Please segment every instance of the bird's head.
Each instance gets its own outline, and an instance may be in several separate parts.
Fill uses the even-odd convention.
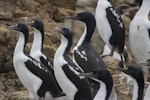
[[[137,80],[139,80],[139,78],[143,77],[143,72],[141,68],[136,66],[130,65],[130,66],[122,68],[117,68],[117,70],[118,70],[125,73],[126,74]]]
[[[26,24],[19,22],[17,24],[10,27],[10,29],[14,30],[20,33],[21,33],[25,34],[23,35],[28,34],[28,26],[27,28]]]
[[[68,30],[70,29],[64,26],[62,26],[56,29],[58,33],[62,36],[63,36],[68,39],[72,39],[73,35],[72,31],[70,30]]]
[[[44,29],[43,28],[43,24],[42,20],[38,19],[33,19],[32,18],[31,23],[29,23],[30,26],[38,30],[39,30],[42,34]]]
[[[70,16],[66,16],[66,19],[72,19],[81,21],[87,23],[93,21],[95,22],[95,18],[91,13],[87,12],[80,12],[82,13],[78,13],[77,15]]]

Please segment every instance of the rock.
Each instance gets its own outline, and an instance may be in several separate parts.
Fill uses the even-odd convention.
[[[127,4],[133,5],[135,2],[135,0],[125,0]]]
[[[11,94],[10,95],[8,98],[8,100],[29,100],[28,94],[27,91],[18,91],[16,92],[15,92]]]
[[[77,0],[76,4],[78,8],[79,7],[83,8],[86,7],[95,7],[97,4],[97,0],[88,0],[90,1],[84,0]]]
[[[124,4],[125,2],[125,0],[112,0],[112,2],[115,7],[120,4]]]
[[[5,92],[1,91],[0,92],[0,100],[6,100],[7,96],[7,94]]]
[[[12,18],[14,11],[15,6],[13,0],[8,1],[10,2],[1,0],[0,3],[0,20],[10,20]]]
[[[50,0],[37,0],[41,5],[46,5],[44,4],[50,3]]]
[[[53,14],[53,20],[55,20],[57,22],[63,21],[64,20],[66,16],[73,15],[74,13],[72,10],[63,8],[56,8],[56,9]]]
[[[17,74],[13,71],[8,72],[10,73],[1,73],[0,76],[0,81],[1,79],[0,84],[0,100],[5,100],[7,98],[7,100],[23,100],[21,99],[26,100],[28,100],[28,92],[22,85],[20,81],[16,75]],[[5,99],[3,99],[4,97]]]
[[[51,3],[57,7],[68,8],[66,9],[71,9],[75,10],[75,4],[77,0],[51,0]]]
[[[0,85],[0,90],[4,90],[5,88],[5,86],[1,80]]]
[[[18,36],[16,32],[8,29],[8,26],[16,24],[16,22],[20,21],[22,22],[30,20],[33,18],[38,18],[42,19],[44,23],[45,33],[44,47],[44,51],[51,61],[53,61],[54,55],[60,43],[60,37],[58,34],[55,30],[55,28],[60,26],[61,24],[55,22],[64,22],[64,20],[65,16],[74,14],[75,6],[76,4],[78,8],[76,12],[87,11],[89,11],[94,14],[97,1],[97,0],[65,0],[1,0],[0,3],[0,72],[8,72],[6,73],[0,73],[0,99],[5,100],[28,100],[28,93],[21,83],[16,74],[14,71],[12,60],[13,58],[13,54],[16,43],[18,39]],[[67,19],[67,26],[71,27],[72,31],[74,29],[76,34],[74,44],[76,44],[79,38],[83,32],[84,25],[79,22],[75,22],[71,21],[69,22]],[[100,39],[97,29],[93,35],[93,36],[91,41],[94,48],[99,52],[102,50],[103,46],[104,45],[102,40],[98,40]],[[118,63],[118,61],[110,57],[105,57],[104,60],[108,66],[112,68],[116,68]],[[128,25],[130,21],[134,15],[136,11],[132,12],[128,16],[124,18],[126,28],[128,31]],[[26,47],[26,51],[29,51],[32,44],[33,36],[33,30],[30,29],[30,33],[31,31],[29,42]],[[113,75],[114,81],[115,84],[119,84],[118,78],[119,76],[118,72],[114,71],[111,69],[109,69]],[[114,5],[118,5],[122,3],[126,3],[128,1],[126,0],[113,0]],[[123,98],[129,95],[124,95],[124,97],[121,95],[122,96],[118,98]],[[74,3],[77,1],[77,4]],[[118,94],[120,95],[120,91]],[[120,90],[122,89],[117,89]]]
[[[44,24],[45,23],[49,22],[49,18],[53,18],[60,21],[64,20],[65,15],[69,15],[74,12],[73,11],[65,8],[70,8],[72,9],[71,5],[67,5],[70,3],[73,3],[73,0],[70,0],[64,8],[62,8],[64,6],[59,6],[60,1],[56,1],[58,0],[52,2],[49,0],[9,0],[0,0],[0,72],[4,72],[12,70],[14,70],[12,62],[13,54],[14,49],[18,38],[16,32],[9,30],[7,26],[11,25],[19,21],[23,22],[26,20],[30,20],[33,18],[39,18],[44,20]],[[53,47],[52,48],[53,42],[53,40],[48,42],[46,47],[46,51],[48,51],[54,53],[54,49],[56,45]],[[54,27],[51,26],[56,26],[56,23],[52,22],[53,23],[45,26],[47,26],[46,31],[54,30]],[[31,45],[30,45],[25,49],[28,50],[29,50],[31,46]],[[64,2],[67,2],[62,0],[61,2],[63,2],[62,4],[66,4]],[[49,42],[51,46],[48,46]],[[56,9],[57,9],[55,13],[54,10]],[[56,8],[57,6],[61,8]],[[30,41],[30,44],[33,42],[31,41]],[[1,21],[1,20],[5,20],[3,21]],[[50,28],[48,27],[53,27],[51,28]],[[29,39],[32,40],[32,39],[33,38]],[[49,33],[48,31],[47,33]],[[53,35],[52,33],[51,35]],[[51,48],[53,49],[50,49]]]
[[[12,48],[12,44],[15,45],[13,44],[14,38],[14,37],[10,35],[10,31],[7,29],[5,25],[1,24],[0,29],[0,62],[1,60],[0,65],[0,70],[1,68],[0,72],[4,72],[7,71],[6,65],[5,67],[6,62],[11,61],[12,61],[12,57],[14,48]],[[8,48],[8,46],[11,46],[11,48]],[[12,66],[12,63],[9,65]]]

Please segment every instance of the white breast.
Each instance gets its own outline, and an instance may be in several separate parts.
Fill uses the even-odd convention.
[[[129,36],[129,42],[131,50],[131,51],[133,54],[137,63],[142,62],[146,62],[146,60],[150,58],[150,52],[149,54],[150,50],[150,40],[147,27],[146,22],[137,20],[133,20],[130,25]]]
[[[58,83],[62,89],[65,94],[66,92],[66,94],[69,99],[70,100],[74,100],[74,97],[77,91],[77,89],[75,85],[70,81],[64,72],[62,68],[63,65],[68,63],[63,59],[65,58],[59,57],[56,59],[54,59],[54,74],[56,78],[56,79],[58,82]]]
[[[106,16],[106,9],[109,5],[110,7],[110,4],[106,2],[100,2],[97,6],[95,14],[96,21],[98,30],[100,35],[105,43],[110,47],[109,39],[111,36],[112,35],[112,31],[108,20]]]
[[[38,90],[42,83],[42,80],[32,73],[27,69],[24,63],[27,59],[28,58],[24,55],[22,54],[18,54],[14,56],[13,62],[15,71],[19,79],[24,86],[30,91],[35,93],[36,94],[37,94],[37,90]]]

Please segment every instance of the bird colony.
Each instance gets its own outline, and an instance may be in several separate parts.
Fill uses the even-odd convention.
[[[150,100],[150,85],[144,93],[144,88],[147,78],[144,74],[148,75],[149,71],[150,61],[150,23],[149,19],[150,5],[150,0],[143,0],[140,7],[135,15],[132,20],[129,27],[129,47],[128,49],[125,44],[125,31],[124,23],[122,19],[123,15],[120,15],[110,0],[98,0],[96,10],[94,15],[89,12],[81,12],[71,16],[66,16],[67,21],[71,20],[78,21],[84,23],[84,30],[77,44],[73,48],[72,57],[68,56],[73,43],[73,34],[76,35],[73,31],[66,26],[60,26],[55,29],[60,37],[61,42],[55,53],[53,62],[48,59],[47,55],[43,52],[44,32],[44,25],[42,20],[36,18],[31,20],[27,22],[18,22],[14,25],[10,26],[10,29],[15,31],[18,35],[18,40],[14,52],[13,59],[13,63],[15,71],[19,79],[23,85],[29,92],[29,98],[32,100],[42,100],[40,99],[49,100],[118,100],[116,95],[111,95],[116,92],[112,76],[108,68],[103,60],[103,58],[107,56],[111,56],[120,60],[120,63],[114,71],[116,70],[122,73],[123,75],[128,77],[133,83],[134,88],[133,91],[132,100]],[[97,26],[98,31],[105,44],[104,52],[100,55],[95,51],[91,44],[91,38]],[[29,53],[26,52],[25,47],[28,42],[29,34],[29,27],[33,30],[34,36],[32,45]],[[135,58],[137,64],[132,64],[129,58],[128,53],[129,49]],[[148,71],[144,72],[140,66],[143,66]]]

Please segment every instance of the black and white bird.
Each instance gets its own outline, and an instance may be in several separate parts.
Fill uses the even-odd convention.
[[[49,59],[43,52],[43,48],[44,36],[44,26],[42,20],[38,19],[33,19],[29,25],[33,28],[34,32],[34,38],[32,46],[30,52],[30,56],[32,57],[41,63],[48,68],[50,72],[51,72],[53,76],[50,77],[53,77],[55,82],[53,83],[57,83],[56,85],[57,85],[60,91],[62,91],[58,84],[56,80],[54,74],[54,70],[50,60]],[[60,92],[61,93],[60,96],[63,96],[66,95]]]
[[[140,8],[132,20],[130,24],[129,31],[129,45],[132,53],[134,57],[136,62],[138,63],[142,63],[148,61],[146,60],[150,59],[150,22],[148,17],[150,12],[150,0],[143,0],[142,4]]]
[[[61,43],[55,54],[54,59],[54,72],[56,79],[58,82],[63,91],[67,96],[69,100],[92,100],[91,92],[90,87],[89,81],[85,77],[81,76],[78,75],[83,71],[79,69],[82,69],[75,65],[76,64],[71,61],[67,55],[68,51],[69,52],[72,45],[73,38],[72,33],[69,29],[64,27],[59,27],[61,28],[57,29],[60,34],[61,38]]]
[[[88,73],[82,73],[78,75],[81,76],[87,77],[100,84],[100,87],[98,91],[94,97],[93,100],[109,100],[109,95],[110,95],[109,92],[110,91],[112,90],[112,81],[111,77],[107,77],[112,75],[110,73],[108,70],[104,70],[100,71],[95,71]],[[110,100],[115,100],[117,99],[112,99],[112,97]]]
[[[132,78],[134,85],[133,95],[132,100],[144,100],[148,100],[150,99],[146,97],[146,94],[144,98],[145,99],[143,99],[144,87],[145,83],[144,82],[144,78],[142,69],[140,67],[136,67],[136,66],[131,65],[125,68],[117,68],[118,70],[123,72]]]
[[[82,70],[86,73],[93,72],[93,75],[98,78],[101,74],[106,75],[105,77],[107,77],[106,80],[108,83],[109,81],[109,85],[106,85],[106,91],[103,92],[107,94],[104,94],[104,95],[102,100],[108,99],[111,93],[113,86],[113,81],[112,77],[110,73],[107,69],[105,64],[100,56],[96,52],[91,45],[90,42],[92,35],[95,29],[96,23],[94,16],[91,13],[87,12],[84,12],[80,13],[75,16],[69,16],[66,18],[71,19],[72,19],[80,21],[84,23],[85,27],[84,33],[83,33],[76,46],[74,47],[73,52],[73,59],[76,64],[77,65],[82,68]],[[97,91],[101,91],[101,88],[96,84],[91,80],[90,82],[92,87],[96,90],[96,93],[92,93],[94,94],[94,99],[95,98],[96,98],[100,95],[96,95],[95,97],[95,94],[97,94]],[[106,72],[108,73],[105,73]],[[96,88],[95,87],[96,85]]]
[[[101,37],[105,43],[111,50],[111,51],[108,55],[112,56],[115,49],[117,49],[117,50],[119,53],[121,57],[121,59],[123,62],[127,61],[125,62],[129,63],[128,56],[127,58],[127,53],[124,49],[125,41],[125,29],[124,24],[120,15],[119,14],[109,1],[110,0],[98,0],[98,1],[95,14],[96,21],[98,30]],[[105,56],[107,55],[102,55]]]
[[[32,46],[30,51],[30,55],[35,59],[42,63],[43,64],[53,73],[54,73],[52,64],[51,63],[51,62],[47,56],[43,53],[43,49],[44,35],[44,26],[42,20],[38,19],[33,19],[29,25],[33,28],[34,32],[34,38]]]
[[[58,88],[54,80],[52,73],[42,64],[30,56],[26,54],[25,53],[25,47],[28,40],[28,36],[29,34],[28,29],[26,25],[22,23],[17,23],[17,25],[16,26],[12,26],[11,29],[16,30],[18,32],[19,36],[19,38],[14,51],[13,62],[15,71],[21,82],[26,88],[29,91],[30,99],[35,100],[39,100],[39,99],[44,97],[48,99],[51,99],[51,97],[55,97],[59,96],[60,92],[61,92]]]

